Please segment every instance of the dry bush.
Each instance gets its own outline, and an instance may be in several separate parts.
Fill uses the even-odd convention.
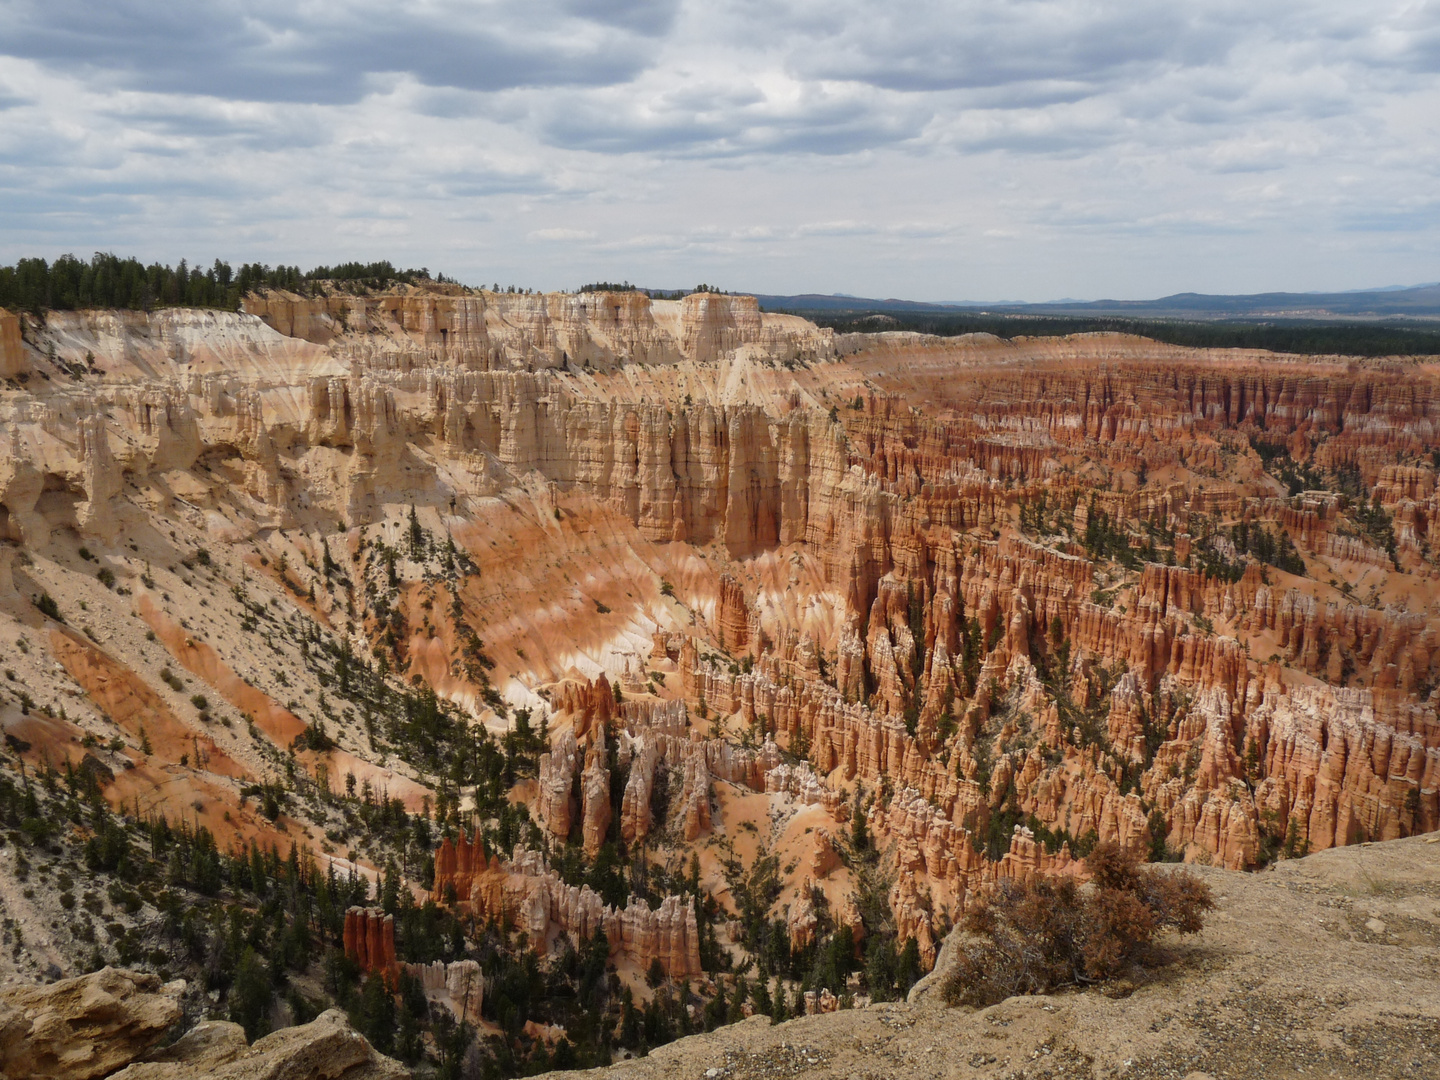
[[[1209,886],[1188,871],[1161,872],[1140,864],[1138,856],[1109,843],[1097,846],[1086,861],[1093,883],[1084,890],[1072,879],[1042,879],[1022,885],[1007,881],[968,911],[963,924],[969,936],[961,945],[956,964],[943,983],[944,998],[951,1004],[990,1005],[1013,995],[1038,993],[1110,979],[1156,959],[1152,942],[1164,929],[1190,935],[1202,929],[1204,914],[1215,906]]]

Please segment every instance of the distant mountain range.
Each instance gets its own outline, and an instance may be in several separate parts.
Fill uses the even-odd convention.
[[[1041,303],[960,301],[940,303],[813,294],[786,296],[756,294],[765,310],[835,313],[885,313],[944,314],[979,313],[1027,316],[1129,317],[1147,319],[1224,320],[1341,320],[1440,319],[1440,282],[1418,286],[1329,293],[1296,293],[1280,292],[1239,295],[1182,293],[1151,300],[1056,301]]]

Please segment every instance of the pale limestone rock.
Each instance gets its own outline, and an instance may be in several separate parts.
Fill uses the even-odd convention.
[[[612,818],[610,795],[610,774],[607,764],[607,749],[603,727],[597,729],[596,737],[587,751],[585,767],[581,777],[583,846],[586,855],[593,858],[604,844]]]
[[[14,986],[0,989],[0,1075],[13,1080],[90,1080],[107,1076],[144,1054],[181,1018],[179,998],[184,983],[161,985],[159,977],[106,967],[98,972],[42,986]]]

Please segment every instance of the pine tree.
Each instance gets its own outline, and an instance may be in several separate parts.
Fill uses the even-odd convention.
[[[862,787],[857,783],[851,811],[851,841],[853,849],[858,853],[866,850],[869,846],[869,836],[862,804]]]
[[[424,532],[419,522],[415,506],[413,503],[410,508],[409,521],[409,541],[411,560],[417,562],[423,561],[424,556]]]
[[[744,1018],[743,1007],[748,996],[749,992],[747,981],[742,975],[737,981],[734,995],[731,999],[727,1016],[727,1023],[736,1023]]]
[[[705,1024],[706,1030],[713,1030],[727,1023],[728,1009],[724,983],[717,981],[717,990],[716,995],[705,1007]]]
[[[771,996],[773,1006],[772,1019],[777,1024],[787,1019],[787,1008],[783,983],[778,973],[774,980],[774,986]]]
[[[774,1019],[774,1004],[764,979],[758,979],[751,993],[751,1001],[757,1013],[762,1013]]]
[[[270,1030],[269,1013],[273,997],[273,992],[268,972],[252,948],[247,947],[241,957],[228,997],[230,1018],[244,1027],[247,1037],[252,1041]]]

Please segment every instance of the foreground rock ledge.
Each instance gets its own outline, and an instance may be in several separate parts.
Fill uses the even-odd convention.
[[[44,986],[11,987],[0,990],[0,1078],[7,1080],[95,1080],[107,1077],[141,1080],[400,1080],[410,1075],[400,1064],[376,1052],[337,1009],[325,1012],[312,1023],[275,1032],[249,1045],[239,1024],[204,1021],[167,1048],[154,1049],[183,1015],[179,1000],[184,982],[162,985],[156,976],[108,968],[98,972]]]
[[[11,987],[0,990],[0,1075],[12,1080],[28,1077],[82,1080],[105,1077],[150,1050],[183,1015],[178,997],[185,983],[162,984],[157,976],[108,968],[97,972],[48,985]]]

